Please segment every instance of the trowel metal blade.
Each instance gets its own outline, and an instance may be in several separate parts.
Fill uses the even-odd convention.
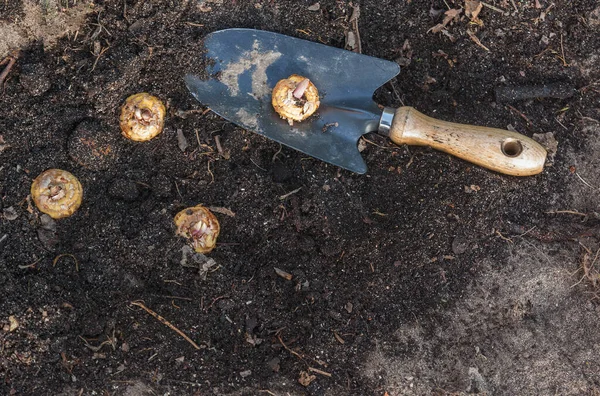
[[[371,98],[375,90],[398,74],[399,66],[395,63],[312,42],[275,33],[250,29],[226,29],[205,36],[206,57],[211,61],[207,71],[210,77],[207,81],[191,74],[184,77],[187,87],[197,100],[224,118],[245,128],[314,157],[357,173],[364,173],[368,169],[357,148],[358,138],[363,134],[377,130],[381,111]],[[321,105],[315,114],[306,120],[289,125],[287,121],[280,118],[271,105],[271,92],[277,81],[296,73],[308,78],[314,83],[319,91]]]

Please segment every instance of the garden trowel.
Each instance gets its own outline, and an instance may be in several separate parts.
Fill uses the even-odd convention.
[[[534,175],[542,171],[546,156],[546,150],[532,139],[517,133],[505,130],[452,123],[431,118],[410,107],[380,108],[373,100],[374,91],[399,73],[400,69],[396,63],[276,33],[250,29],[227,29],[208,34],[204,40],[208,61],[207,80],[191,74],[185,77],[186,85],[197,100],[222,117],[242,127],[314,157],[357,173],[364,173],[368,169],[357,148],[358,139],[365,133],[375,132],[388,137],[397,144],[430,146],[486,168],[506,174],[520,176]],[[271,104],[271,92],[278,81],[293,74],[305,76],[317,87],[321,103],[316,113],[306,120],[290,124],[276,113]]]

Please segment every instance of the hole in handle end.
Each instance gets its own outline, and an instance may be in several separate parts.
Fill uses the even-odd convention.
[[[504,155],[508,157],[517,157],[523,152],[523,147],[520,141],[512,138],[509,138],[504,140],[501,144],[501,149]]]

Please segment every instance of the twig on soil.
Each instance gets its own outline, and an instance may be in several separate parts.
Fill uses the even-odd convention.
[[[507,104],[506,106],[510,109],[517,113],[520,116],[526,121],[528,125],[533,125],[529,119],[528,119],[526,115],[521,112],[514,107],[510,105]]]
[[[27,265],[19,265],[18,268],[23,269],[31,268],[33,267],[43,259],[41,258],[32,263]]]
[[[210,206],[209,209],[210,210],[214,212],[226,215],[230,217],[235,217],[235,213],[231,210],[227,208],[223,207],[220,207]]]
[[[258,168],[263,171],[267,172],[267,170],[261,167],[251,158],[250,157],[250,161]]]
[[[183,200],[183,197],[179,189],[177,182],[175,180],[174,184],[175,183],[176,190],[181,200]]]
[[[155,295],[153,296],[158,297],[172,299],[176,299],[188,301],[193,301],[193,299],[188,297],[184,297],[169,295]]]
[[[283,341],[280,333],[277,333],[277,336],[278,340],[283,347],[289,352],[300,359],[303,363],[305,363],[308,368],[309,371],[313,372],[329,377],[333,376],[329,373],[313,367],[309,366],[305,359],[305,357],[297,352],[289,348]]]
[[[544,213],[549,214],[570,214],[582,216],[586,217],[588,216],[587,214],[576,211],[570,210],[559,210],[557,211],[548,211]]]
[[[185,23],[185,24],[196,27],[204,27],[204,24],[201,24],[187,21],[183,23]]]
[[[97,55],[95,60],[93,64],[93,66],[90,72],[93,72],[95,69],[100,58],[110,47],[111,46],[107,46],[107,47],[101,49],[99,53]]]
[[[205,312],[209,310],[218,300],[225,298],[229,298],[229,295],[221,295],[223,296],[219,296],[213,299],[213,301],[205,308],[204,309]]]
[[[134,301],[129,304],[135,305],[141,308],[158,320],[160,322],[168,327],[174,331],[191,344],[194,348],[199,350],[201,348],[184,333],[176,327],[169,322],[164,318],[145,306],[142,302],[138,301]]]
[[[127,16],[127,0],[123,0],[123,17],[127,23],[131,23],[130,22]]]
[[[490,49],[483,45],[479,39],[475,34],[475,33],[470,30],[467,30],[467,33],[473,42],[474,42],[480,47],[489,52],[490,52]]]
[[[214,174],[211,170],[210,165],[212,161],[210,160],[208,161],[207,162],[207,170],[209,174],[210,174],[212,179],[210,183],[208,184],[213,184],[215,180],[215,178]]]
[[[93,352],[97,352],[101,350],[104,345],[112,345],[114,350],[114,344],[111,340],[107,340],[103,342],[98,346],[94,346],[89,343],[86,339],[81,336],[77,336],[84,341],[86,347],[93,351]]]
[[[350,49],[354,52],[358,53],[362,53],[362,49],[360,35],[358,25],[358,20],[360,16],[360,10],[359,5],[352,5],[353,9],[349,22],[351,26],[351,31],[347,33],[347,46],[351,46],[350,33],[354,34],[354,45]]]
[[[301,360],[306,363],[303,356],[301,355],[297,352],[289,348],[283,341],[280,334],[277,334],[277,336],[278,340],[283,347],[289,352],[300,359]]]
[[[79,265],[78,261],[74,255],[70,254],[61,254],[57,256],[56,256],[53,261],[53,267],[55,267],[59,260],[64,257],[71,257],[73,260],[75,264],[76,271],[78,272],[79,270]]]
[[[514,241],[510,238],[504,236],[500,231],[496,230],[495,232],[501,239],[510,243],[514,243]]]
[[[304,34],[307,36],[310,36],[312,32],[312,31],[309,30],[311,29],[306,30],[302,29],[296,29],[297,32]]]
[[[598,188],[593,186],[590,184],[584,179],[578,174],[580,173],[575,173],[576,175],[582,182],[583,183],[587,186],[593,189],[598,190]]]
[[[220,139],[220,137],[219,135],[215,135],[214,138],[217,148],[218,153],[226,160],[227,160],[231,157],[230,156],[229,152],[223,150]]]
[[[413,164],[414,160],[416,154],[412,154],[408,162],[405,166],[405,169],[407,169]]]
[[[202,145],[200,141],[198,129],[195,129],[195,133],[199,147],[200,149],[202,146]]]
[[[397,90],[395,86],[394,81],[390,81],[390,84],[393,90],[393,91],[401,105],[404,106],[405,106],[405,104]]]
[[[320,374],[324,376],[331,377],[332,375],[332,374],[321,370],[313,367],[309,367],[308,370],[312,372],[314,372]]]
[[[200,383],[187,381],[171,379],[166,378],[164,381],[172,382],[182,384],[194,386],[201,386],[201,384]]]
[[[514,0],[511,0],[511,2],[515,10],[515,12],[518,12],[519,11],[516,4]]]
[[[600,280],[600,273],[593,268],[600,254],[600,249],[598,249],[590,265],[589,260],[591,255],[591,251],[585,245],[581,244],[586,251],[583,255],[582,259],[582,263],[580,268],[583,272],[583,276],[581,278],[578,282],[571,286],[571,288],[576,286],[586,279],[591,282],[592,286],[595,288]]]
[[[566,67],[570,66],[569,65],[566,61],[565,56],[563,42],[563,37],[562,32],[560,38],[561,49],[562,57],[560,57],[561,61],[563,62],[563,66]]]
[[[501,9],[490,4],[484,2],[480,2],[482,5],[497,12],[504,14],[502,15],[506,15],[508,14],[507,11]]]
[[[15,64],[18,57],[19,53],[20,52],[16,51],[15,52],[4,59],[0,65],[7,63],[7,67],[6,65],[4,69],[0,75],[0,85],[2,85],[4,81]]]
[[[540,249],[533,244],[527,241],[526,239],[522,238],[521,240],[535,250],[537,250],[540,255],[542,255],[551,266],[552,264],[552,263],[548,256]]]
[[[303,188],[301,187],[298,188],[290,192],[279,197],[280,200],[284,200],[288,197],[298,192]]]
[[[378,144],[372,141],[367,139],[363,136],[361,138],[366,142],[377,147],[385,149],[394,149],[399,147],[397,146],[392,146],[386,147]]]
[[[276,162],[274,161],[276,160],[278,155],[282,152],[282,144],[279,144],[279,148],[277,152],[274,154],[272,158],[272,162]]]

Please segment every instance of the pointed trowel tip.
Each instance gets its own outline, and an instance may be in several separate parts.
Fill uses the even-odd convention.
[[[368,169],[366,163],[365,164],[364,160],[362,164],[358,164],[356,168],[351,170],[354,172],[361,175],[366,173]]]

